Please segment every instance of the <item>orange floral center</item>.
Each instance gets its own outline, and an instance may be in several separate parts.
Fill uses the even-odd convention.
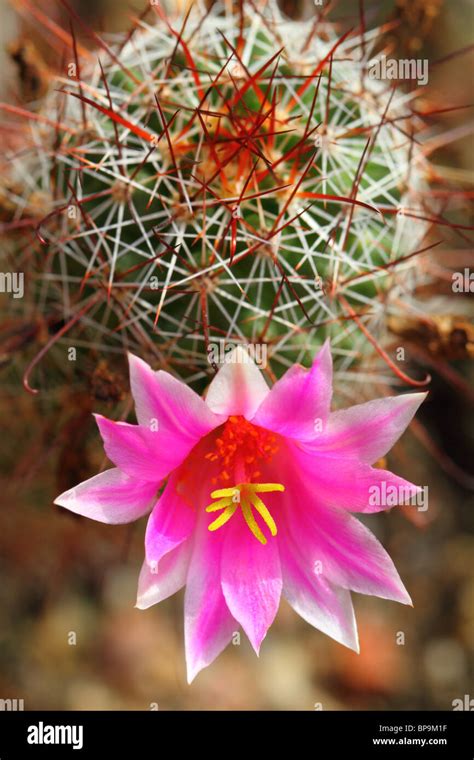
[[[218,475],[211,480],[213,484],[220,482],[226,484],[231,481],[235,482],[235,477],[239,481],[250,483],[261,476],[260,466],[262,462],[269,462],[278,450],[277,437],[276,435],[253,424],[241,416],[231,416],[225,424],[221,433],[216,439],[214,450],[206,455],[207,460],[218,463],[220,467]]]

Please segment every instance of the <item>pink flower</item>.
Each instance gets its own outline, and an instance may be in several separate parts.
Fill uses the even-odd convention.
[[[399,492],[405,501],[421,489],[387,471],[370,466],[385,455],[406,428],[426,394],[420,393],[384,398],[331,413],[332,365],[329,343],[324,344],[309,371],[294,365],[270,390],[261,373],[242,347],[235,350],[210,384],[205,401],[184,384],[164,371],[155,372],[136,356],[130,356],[131,385],[139,425],[133,425],[96,416],[106,453],[115,466],[62,494],[55,502],[74,512],[105,523],[128,523],[150,512],[145,537],[145,559],[139,580],[137,605],[141,610],[161,601],[185,586],[185,640],[189,682],[225,648],[240,624],[257,652],[275,617],[282,594],[307,622],[346,646],[358,651],[358,638],[350,590],[411,604],[410,598],[388,554],[370,531],[351,514],[376,512],[394,505],[373,495]]]

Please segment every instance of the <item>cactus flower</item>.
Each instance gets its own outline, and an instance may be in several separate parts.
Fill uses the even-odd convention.
[[[234,349],[209,386],[205,399],[165,371],[154,372],[143,360],[130,355],[130,374],[138,425],[96,417],[107,455],[115,466],[60,495],[55,503],[79,514],[106,523],[128,523],[150,512],[145,537],[145,559],[139,580],[137,606],[144,610],[185,587],[185,643],[189,682],[223,650],[241,625],[257,654],[278,609],[281,595],[310,624],[347,647],[358,651],[358,637],[350,591],[354,591],[410,604],[411,600],[388,554],[369,530],[352,513],[372,513],[393,505],[369,498],[374,491],[403,493],[403,501],[419,492],[416,486],[372,464],[385,455],[407,426],[426,394],[417,393],[379,399],[331,413],[332,361],[329,342],[325,343],[308,371],[295,364],[270,390],[260,370],[241,346]]]

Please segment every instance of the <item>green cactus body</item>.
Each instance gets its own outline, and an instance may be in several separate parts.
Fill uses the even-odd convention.
[[[262,13],[246,4],[243,20],[218,5],[207,15],[194,8],[183,29],[183,19],[141,24],[127,44],[116,44],[118,62],[101,55],[101,66],[84,68],[79,79],[60,80],[61,93],[51,93],[41,112],[58,114],[59,128],[31,125],[35,148],[29,158],[29,189],[49,194],[51,213],[40,226],[50,267],[37,275],[37,299],[59,304],[66,319],[98,295],[82,319],[81,344],[107,350],[128,349],[151,355],[201,388],[213,372],[209,346],[248,343],[266,346],[269,370],[275,378],[294,362],[309,363],[318,345],[330,335],[340,378],[365,377],[358,370],[374,353],[374,347],[351,314],[356,313],[368,332],[383,344],[388,314],[410,300],[420,275],[415,259],[395,263],[422,246],[427,224],[400,214],[399,208],[414,207],[420,190],[426,189],[426,161],[410,134],[423,126],[409,112],[410,94],[368,77],[366,65],[380,37],[377,31],[343,37],[332,24],[321,21],[318,26],[286,20],[272,3]],[[44,261],[44,244],[37,259]]]

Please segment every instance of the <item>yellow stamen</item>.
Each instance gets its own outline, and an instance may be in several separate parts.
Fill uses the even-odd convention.
[[[277,528],[274,520],[272,516],[266,506],[260,498],[254,493],[251,499],[251,504],[255,507],[266,524],[270,530],[272,536],[275,536],[277,533]]]
[[[237,486],[233,486],[235,487],[215,490],[211,493],[211,498],[215,499],[216,498],[222,497],[233,496],[238,488]]]
[[[279,491],[283,492],[286,488],[282,485],[277,483],[265,483],[263,484],[251,484],[253,489],[255,493],[264,492],[268,492]]]
[[[232,503],[226,507],[219,517],[208,526],[209,531],[215,531],[229,521],[235,512],[237,508],[238,504],[234,504]]]
[[[226,507],[231,503],[231,499],[229,498],[222,498],[217,501],[210,504],[205,508],[207,512],[212,512],[217,511]]]
[[[246,522],[251,531],[258,541],[264,545],[268,542],[258,525],[253,515],[252,511],[251,506],[248,500],[242,495],[241,500],[241,506],[243,515]]]
[[[240,505],[245,522],[257,540],[264,545],[268,542],[253,514],[252,508],[255,508],[269,529],[272,536],[277,536],[277,526],[272,516],[263,501],[258,497],[256,493],[272,492],[277,491],[282,492],[286,489],[282,484],[274,483],[244,483],[233,487],[215,490],[211,494],[211,498],[219,500],[210,504],[206,508],[206,512],[212,512],[223,510],[222,514],[207,527],[213,532],[228,522]]]

